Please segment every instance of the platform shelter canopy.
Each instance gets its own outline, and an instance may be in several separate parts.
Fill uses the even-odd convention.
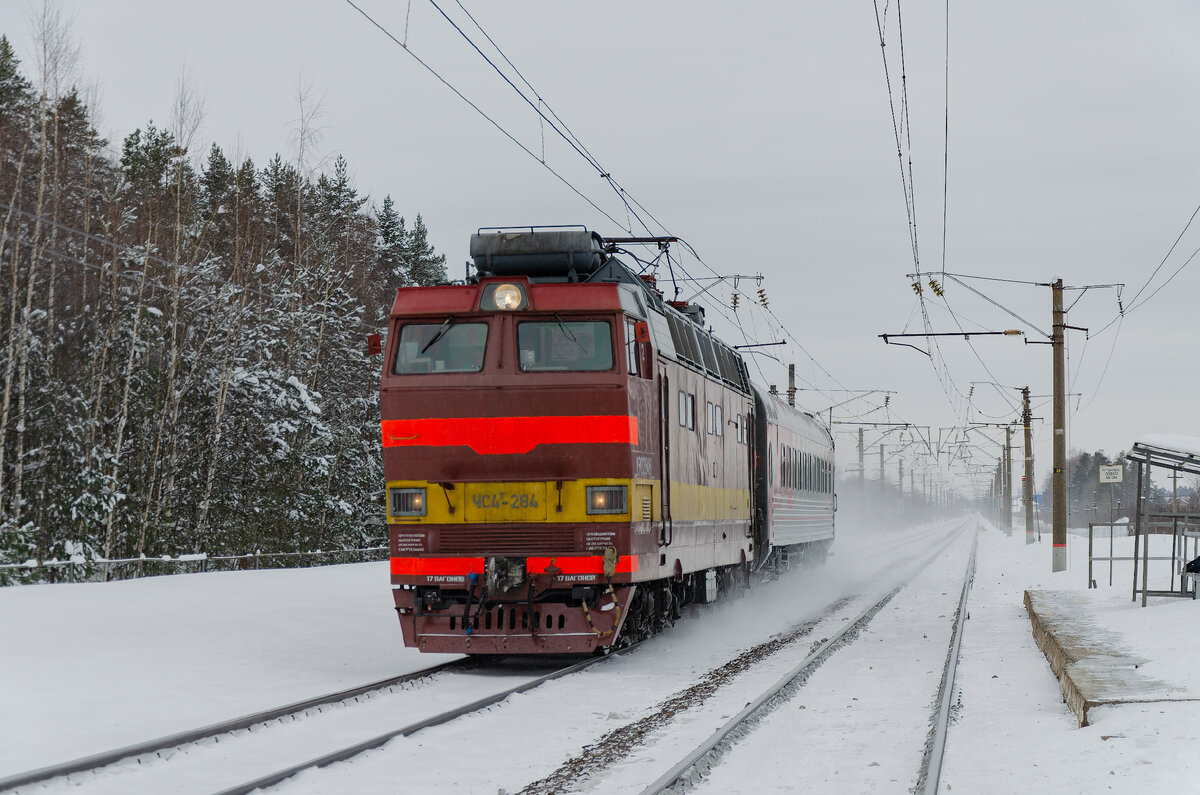
[[[1200,474],[1200,438],[1188,436],[1161,434],[1148,434],[1140,437],[1131,450],[1126,455],[1126,459],[1140,462],[1152,466],[1196,474]]]

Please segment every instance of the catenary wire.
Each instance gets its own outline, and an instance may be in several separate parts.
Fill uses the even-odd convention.
[[[616,226],[633,234],[632,230],[617,220],[550,165],[544,162],[530,149],[499,123],[468,98],[436,70],[422,59],[409,47],[398,39],[386,28],[351,0],[343,0],[350,6],[357,11],[369,22],[378,29],[390,40],[405,51],[419,64],[519,148],[542,166],[580,198]]]

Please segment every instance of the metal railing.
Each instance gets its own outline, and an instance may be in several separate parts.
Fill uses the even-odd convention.
[[[1148,596],[1194,596],[1194,592],[1188,592],[1184,570],[1189,558],[1200,553],[1200,514],[1190,513],[1145,513],[1137,526],[1133,560],[1134,569],[1132,597],[1135,602],[1140,592],[1142,607],[1146,606]],[[1169,560],[1171,580],[1169,590],[1153,590],[1149,588],[1149,563],[1153,560]],[[1172,538],[1171,557],[1150,557],[1149,540],[1151,535],[1166,535]],[[1138,578],[1139,555],[1141,567],[1141,588],[1138,587]],[[1189,539],[1192,548],[1189,553]]]
[[[284,552],[257,552],[238,555],[212,555],[201,553],[174,556],[123,558],[113,559],[76,557],[68,560],[27,561],[23,563],[0,564],[0,583],[5,573],[20,575],[40,572],[43,576],[31,578],[35,582],[91,582],[185,573],[289,568],[382,560],[387,557],[388,545],[367,548]]]
[[[1113,561],[1134,561],[1134,556],[1114,556],[1114,539],[1117,535],[1117,529],[1121,530],[1120,537],[1130,537],[1132,527],[1128,522],[1118,523],[1094,523],[1088,523],[1088,564],[1087,585],[1089,589],[1097,587],[1093,572],[1094,562],[1108,562],[1109,574],[1109,586],[1113,586]],[[1109,552],[1108,556],[1097,556],[1094,552],[1095,528],[1108,528]]]

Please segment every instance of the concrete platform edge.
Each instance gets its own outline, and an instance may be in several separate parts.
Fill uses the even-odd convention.
[[[1097,705],[1085,698],[1072,678],[1069,671],[1071,660],[1051,632],[1045,627],[1033,605],[1030,590],[1025,590],[1024,595],[1024,602],[1031,622],[1033,635],[1038,647],[1046,657],[1052,670],[1059,682],[1059,688],[1065,702],[1077,718],[1079,727],[1088,726],[1087,713],[1089,708]]]

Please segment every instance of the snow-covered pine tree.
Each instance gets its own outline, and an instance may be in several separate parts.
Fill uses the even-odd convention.
[[[438,255],[428,240],[428,231],[421,216],[418,212],[406,242],[407,272],[412,283],[418,285],[431,285],[446,281],[445,255]]]

